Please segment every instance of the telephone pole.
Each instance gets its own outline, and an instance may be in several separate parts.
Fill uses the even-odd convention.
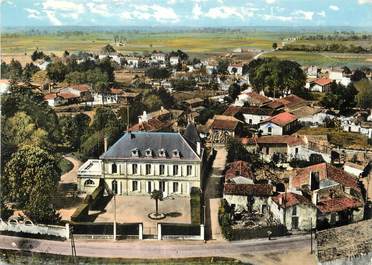
[[[71,252],[72,259],[72,263],[74,264],[78,264],[78,262],[76,254],[76,250],[73,234],[73,227],[70,226],[69,230],[70,236],[71,248],[72,254]]]

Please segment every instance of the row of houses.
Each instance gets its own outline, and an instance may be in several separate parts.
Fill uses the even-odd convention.
[[[364,219],[364,201],[361,189],[358,183],[358,179],[342,170],[327,163],[322,163],[298,169],[293,172],[289,172],[288,181],[284,179],[272,179],[258,180],[253,172],[249,163],[242,161],[235,161],[227,165],[224,175],[224,180],[223,197],[235,211],[237,213],[246,211],[262,215],[269,215],[286,226],[288,230],[309,230],[313,228],[326,228],[331,226],[345,224],[359,221]]]

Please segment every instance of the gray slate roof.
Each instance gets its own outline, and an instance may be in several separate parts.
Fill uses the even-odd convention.
[[[123,136],[103,154],[100,157],[100,159],[160,159],[191,160],[199,161],[200,159],[186,140],[179,133],[161,132],[130,132],[132,133],[127,133]],[[133,157],[131,151],[138,148],[139,153],[139,157]],[[159,156],[159,149],[164,149],[166,153],[166,158]],[[178,150],[180,154],[180,158],[174,158],[172,155],[174,150]],[[153,154],[152,158],[145,155],[147,149],[151,149]]]

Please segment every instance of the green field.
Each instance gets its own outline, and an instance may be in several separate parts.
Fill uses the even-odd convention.
[[[314,65],[326,67],[338,67],[347,66],[353,68],[357,68],[363,66],[372,66],[372,54],[354,54],[332,53],[325,53],[297,51],[276,51],[264,55],[264,57],[276,57],[280,59],[291,60],[296,61],[302,65]]]
[[[193,53],[224,52],[239,47],[255,48],[260,49],[269,49],[273,42],[280,42],[281,35],[277,33],[244,33],[234,32],[212,33],[190,33],[184,32],[180,33],[127,33],[123,35],[127,40],[127,44],[116,48],[119,52],[146,51],[151,51],[155,49],[167,51],[178,49]],[[5,34],[1,40],[2,52],[7,54],[31,52],[38,48],[47,52],[54,52],[58,53],[62,51],[67,50],[74,52],[82,50],[89,51],[97,51],[103,46],[109,43],[113,44],[113,33],[85,33],[87,34],[75,35],[57,34],[39,35]]]
[[[157,50],[168,51],[180,49],[188,53],[192,56],[196,56],[202,58],[212,54],[220,54],[230,52],[234,49],[239,47],[263,50],[270,50],[273,42],[277,42],[280,46],[283,39],[292,35],[290,33],[282,32],[264,32],[254,31],[250,32],[232,31],[224,32],[150,32],[128,32],[118,33],[127,40],[124,46],[115,46],[114,37],[115,33],[110,32],[88,33],[75,32],[59,33],[52,33],[41,35],[34,35],[22,33],[12,34],[3,34],[1,41],[2,60],[9,62],[11,58],[15,58],[23,64],[30,61],[30,54],[37,48],[47,53],[54,53],[60,56],[63,51],[76,52],[80,51],[97,52],[105,45],[109,43],[113,45],[118,51],[124,54]],[[265,55],[267,57],[277,57],[281,59],[287,59],[296,61],[304,65],[335,66],[348,66],[354,68],[365,66],[372,67],[372,54],[354,54],[307,52],[295,51],[276,51]],[[329,41],[323,40],[297,40],[294,44],[320,44],[329,43]],[[362,41],[341,41],[342,44],[369,44]]]

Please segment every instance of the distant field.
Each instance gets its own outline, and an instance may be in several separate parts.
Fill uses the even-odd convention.
[[[224,33],[137,33],[128,33],[123,36],[128,40],[126,46],[116,47],[119,52],[146,51],[150,51],[157,49],[166,51],[180,49],[193,53],[216,52],[224,52],[238,47],[242,47],[262,49],[269,49],[273,42],[280,42],[281,35],[277,33],[233,33],[228,32]],[[44,51],[58,53],[67,50],[74,52],[84,50],[95,52],[108,43],[113,43],[113,34],[109,34],[99,33],[101,34],[65,35],[9,35],[3,35],[1,41],[2,53],[7,54],[20,54],[29,53],[33,51],[37,48]]]
[[[124,33],[118,33],[127,40],[126,46],[115,46],[115,49],[124,54],[134,52],[141,52],[157,50],[168,51],[180,49],[185,51],[192,56],[196,56],[202,58],[212,54],[217,54],[229,52],[238,47],[267,50],[271,49],[273,42],[277,42],[280,46],[282,39],[291,36],[290,33],[282,32],[230,32],[229,31],[212,33],[208,32],[201,32],[157,33],[153,32],[143,33],[128,32]],[[115,33],[86,33],[82,34],[69,32],[71,33],[59,33],[40,35],[12,34],[4,34],[1,39],[1,44],[2,60],[8,62],[13,58],[15,58],[24,64],[30,61],[30,54],[37,48],[47,53],[54,53],[60,56],[66,49],[70,52],[86,51],[93,52],[98,52],[100,48],[109,43],[114,45],[113,37]],[[304,65],[337,66],[348,66],[354,68],[366,65],[372,67],[372,55],[358,54],[327,53],[288,51],[277,51],[264,56],[271,57],[275,56],[281,59],[295,60]],[[313,40],[309,41],[305,40],[301,40],[294,42],[297,44],[316,44],[333,43],[334,41]],[[342,41],[341,44],[368,45],[363,41]]]
[[[293,60],[298,62],[302,65],[306,65],[331,66],[337,67],[338,66],[347,66],[353,68],[357,68],[363,66],[372,66],[372,54],[354,54],[332,53],[318,53],[314,52],[292,51],[276,51],[269,53],[265,54],[264,57],[276,57],[280,59]]]

